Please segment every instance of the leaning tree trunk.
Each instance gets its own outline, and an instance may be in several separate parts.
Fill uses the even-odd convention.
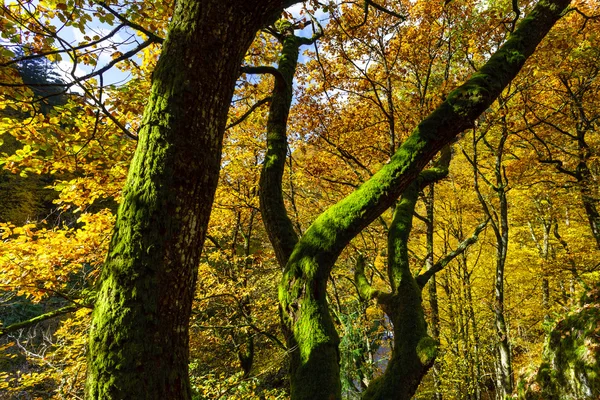
[[[396,152],[387,165],[355,191],[319,216],[296,245],[287,263],[279,290],[283,322],[292,334],[289,341],[292,351],[291,395],[293,400],[308,399],[341,399],[339,373],[338,336],[333,323],[326,300],[327,279],[338,256],[350,240],[388,208],[397,198],[416,178],[421,170],[434,156],[443,147],[455,139],[458,134],[474,125],[474,121],[488,108],[515,76],[549,30],[561,16],[570,0],[540,0],[531,12],[509,38],[478,72],[465,83],[450,93],[444,102],[417,126],[413,133]]]
[[[107,258],[104,266],[90,331],[86,399],[189,399],[191,395],[188,376],[188,325],[199,261],[218,178],[223,135],[229,106],[243,57],[259,28],[277,17],[284,5],[290,5],[295,1],[181,0],[177,4],[159,62],[154,72],[152,90],[145,110],[137,148],[130,169]]]

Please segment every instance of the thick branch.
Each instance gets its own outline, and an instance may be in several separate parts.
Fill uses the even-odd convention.
[[[506,86],[516,75],[548,31],[560,17],[563,9],[568,5],[569,0],[557,0],[551,1],[541,0],[528,17],[522,20],[518,27],[503,46],[490,58],[486,64],[465,83],[450,93],[446,100],[433,112],[419,124],[412,134],[397,151],[389,163],[357,190],[321,214],[308,230],[293,255],[288,266],[291,274],[296,275],[299,271],[291,272],[304,263],[299,261],[307,257],[326,269],[331,266],[341,251],[353,237],[386,210],[404,190],[418,175],[420,171],[441,148],[448,144],[460,133],[466,129],[472,127],[476,118],[492,104]],[[327,276],[327,271],[322,272]]]
[[[354,276],[355,283],[361,299],[368,300],[379,297],[380,292],[372,288],[367,279],[364,272],[365,266],[365,260],[363,256],[359,254],[356,264]]]
[[[239,69],[242,73],[251,74],[269,74],[275,77],[277,84],[285,84],[285,80],[283,76],[279,70],[275,67],[269,66],[243,66]]]
[[[410,268],[408,252],[408,242],[412,228],[413,217],[420,187],[419,179],[407,187],[395,208],[388,235],[388,274],[393,293],[396,293],[405,279],[412,279]]]

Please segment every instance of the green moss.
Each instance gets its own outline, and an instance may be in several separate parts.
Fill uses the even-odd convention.
[[[600,289],[594,289],[585,298],[585,303],[579,308],[558,321],[549,334],[545,345],[542,362],[536,376],[523,384],[524,388],[520,394],[521,398],[528,399],[559,399],[563,400],[596,399],[600,394],[600,379],[597,374],[600,369],[600,340],[598,324],[600,320]]]
[[[432,338],[428,336],[421,338],[417,346],[417,353],[421,364],[425,365],[429,365],[434,361],[437,356],[438,352],[438,343]]]

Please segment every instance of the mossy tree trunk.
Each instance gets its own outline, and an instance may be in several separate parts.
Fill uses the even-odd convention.
[[[292,352],[291,394],[293,399],[341,399],[339,376],[338,337],[326,302],[326,290],[329,274],[338,256],[351,239],[389,207],[417,177],[422,168],[429,162],[440,149],[449,143],[461,132],[473,126],[475,119],[492,104],[504,88],[514,77],[542,39],[560,17],[570,0],[541,0],[510,37],[479,71],[464,84],[452,92],[442,104],[418,125],[412,134],[396,152],[388,164],[350,195],[327,210],[318,217],[295,246],[286,266],[279,292],[283,321],[293,335],[290,341]]]
[[[293,81],[297,66],[300,46],[313,44],[323,32],[319,30],[311,39],[295,36],[294,31],[297,27],[286,21],[278,21],[276,29],[272,31],[282,44],[282,48],[277,67],[270,71],[275,77],[275,85],[272,92],[267,123],[267,149],[260,179],[260,204],[261,212],[269,239],[275,251],[276,257],[283,270],[298,240],[298,236],[288,215],[283,198],[283,187],[282,182],[286,161],[288,145],[287,138],[287,122],[292,101]],[[252,67],[244,70],[252,72]],[[266,69],[259,67],[258,71]]]
[[[390,293],[380,293],[371,289],[364,276],[364,266],[358,265],[356,272],[356,280],[362,297],[374,297],[393,324],[394,344],[389,362],[383,375],[371,382],[363,396],[364,400],[403,399],[409,400],[415,393],[422,378],[432,365],[437,354],[437,342],[428,335],[422,303],[421,287],[411,273],[408,254],[408,241],[412,227],[413,214],[418,198],[420,179],[416,179],[404,192],[395,209],[388,236],[388,275],[392,289]],[[441,170],[431,175],[436,180],[447,174],[447,170]]]
[[[284,7],[296,1],[182,0],[177,3],[157,67],[154,72],[152,90],[145,110],[137,149],[131,165],[108,255],[104,266],[90,331],[86,399],[189,399],[191,395],[188,376],[188,325],[199,261],[218,178],[223,134],[228,110],[243,57],[258,29],[275,19]]]
[[[288,215],[284,201],[282,181],[287,154],[287,121],[292,100],[293,80],[298,62],[300,46],[313,44],[323,33],[320,26],[312,38],[297,37],[293,31],[299,27],[285,21],[278,21],[270,31],[283,44],[277,67],[247,67],[242,70],[247,73],[271,73],[275,78],[275,85],[272,91],[267,124],[267,149],[260,179],[260,207],[266,230],[280,266],[284,269],[298,241],[298,236]],[[327,392],[333,386],[340,390],[338,356],[337,358],[337,346],[334,358],[326,354],[322,361],[334,364],[338,371],[337,375],[320,374],[319,370],[310,371],[301,381],[300,385],[321,385]],[[288,343],[288,348],[295,348],[296,342],[289,325],[284,323],[283,328]],[[292,361],[290,367],[290,375],[295,377],[298,364],[297,352],[292,352]],[[329,333],[337,344],[337,334],[332,324]],[[326,399],[330,396],[318,394],[315,398]],[[292,393],[294,390],[296,381],[292,380]],[[320,378],[326,378],[327,382],[321,382]]]
[[[418,177],[403,193],[395,209],[388,236],[388,276],[392,292],[384,293],[371,289],[364,274],[364,264],[358,263],[355,275],[356,284],[362,298],[370,299],[374,297],[392,322],[394,333],[394,346],[385,373],[371,383],[363,395],[364,400],[385,400],[389,399],[408,400],[414,395],[423,377],[434,363],[438,349],[438,341],[428,335],[422,302],[422,289],[443,267],[473,244],[486,223],[480,224],[476,229],[474,235],[461,243],[456,250],[452,251],[415,278],[410,269],[408,247],[414,212],[419,192],[424,186],[431,184],[447,176],[450,159],[450,149],[446,146],[436,167],[422,172]]]

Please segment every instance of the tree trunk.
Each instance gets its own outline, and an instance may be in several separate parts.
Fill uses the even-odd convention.
[[[504,295],[505,269],[509,237],[508,212],[508,204],[506,194],[508,183],[503,176],[502,165],[502,158],[507,134],[503,134],[497,150],[495,170],[497,194],[499,201],[499,208],[500,212],[499,221],[500,234],[497,238],[496,251],[495,303],[494,310],[496,333],[498,338],[497,347],[498,356],[497,363],[497,374],[499,395],[498,398],[503,400],[512,394],[513,386],[512,359],[504,308]]]
[[[385,400],[389,399],[408,400],[412,398],[425,374],[433,364],[438,350],[437,342],[428,335],[422,304],[421,288],[410,271],[408,252],[408,241],[411,229],[414,209],[418,198],[419,183],[417,179],[404,193],[395,210],[388,237],[388,271],[392,292],[378,295],[377,299],[381,307],[392,321],[394,333],[394,344],[391,356],[383,375],[371,382],[363,396],[364,400]]]
[[[434,183],[429,185],[429,190],[425,198],[427,226],[426,238],[427,242],[426,244],[427,248],[426,266],[427,270],[431,270],[434,265],[434,202],[435,198]],[[429,301],[431,310],[431,315],[430,328],[431,336],[435,341],[439,342],[440,338],[440,323],[436,276],[433,275],[428,284]],[[432,367],[435,394],[434,395],[434,400],[442,400],[441,377],[441,364],[436,361]]]
[[[107,259],[104,266],[90,331],[86,399],[189,399],[191,395],[188,377],[188,325],[198,266],[219,173],[222,141],[228,110],[243,57],[259,28],[277,16],[286,2],[276,1],[261,2],[233,0],[203,1],[181,0],[177,4],[153,79],[152,91],[145,110],[137,149],[131,165]]]
[[[474,177],[474,187],[484,212],[491,222],[496,241],[496,251],[495,260],[496,268],[494,280],[494,304],[493,308],[495,329],[497,338],[496,347],[496,399],[503,400],[512,394],[513,388],[513,382],[511,352],[508,334],[508,328],[505,317],[504,300],[505,267],[508,248],[509,235],[507,190],[508,182],[503,164],[503,157],[505,145],[509,134],[508,125],[505,117],[502,117],[502,131],[496,146],[492,146],[485,138],[488,132],[484,131],[479,136],[474,130],[473,137],[473,158],[469,160],[473,167]],[[491,190],[495,191],[498,202],[497,206],[489,205],[479,189],[479,176],[478,145],[481,141],[495,157],[494,170],[494,180],[486,181]],[[501,97],[500,106],[501,110],[506,107],[505,101]]]
[[[474,371],[473,378],[474,400],[481,400],[482,373],[479,355],[480,343],[479,333],[477,325],[477,321],[473,304],[471,278],[472,270],[470,273],[467,269],[467,260],[463,254],[462,262],[464,266],[464,271],[463,278],[464,280],[467,312],[467,316],[470,324],[473,337],[472,354],[472,367]]]

